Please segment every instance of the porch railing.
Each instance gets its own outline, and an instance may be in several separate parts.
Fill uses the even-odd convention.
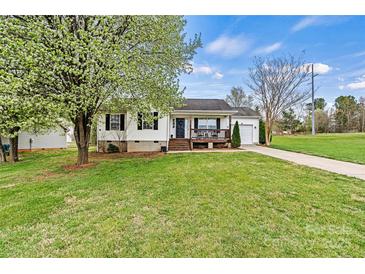
[[[229,139],[229,129],[192,129],[191,132],[191,139],[194,140],[208,139],[217,140],[224,140]]]

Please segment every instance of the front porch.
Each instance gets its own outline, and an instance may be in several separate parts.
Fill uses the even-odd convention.
[[[172,115],[170,121],[170,133],[169,150],[173,151],[180,150],[189,150],[205,148],[211,149],[216,148],[229,148],[231,141],[231,115],[219,115],[215,114],[211,115],[201,115],[192,115],[188,116],[178,115]]]

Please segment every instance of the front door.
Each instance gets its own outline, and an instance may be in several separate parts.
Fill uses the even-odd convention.
[[[185,138],[185,119],[183,118],[176,118],[176,138]]]

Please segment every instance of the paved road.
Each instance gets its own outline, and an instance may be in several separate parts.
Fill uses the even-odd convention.
[[[321,157],[313,156],[300,153],[292,152],[276,149],[259,146],[244,146],[243,148],[246,150],[258,153],[277,158],[289,161],[298,164],[316,168],[332,172],[349,176],[359,178],[365,180],[365,165],[363,165],[352,163],[329,159]]]

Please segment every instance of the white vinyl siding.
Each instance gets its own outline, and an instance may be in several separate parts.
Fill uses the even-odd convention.
[[[241,141],[242,144],[244,144],[243,142],[247,143],[248,145],[250,136],[252,136],[252,142],[250,143],[257,144],[259,141],[259,118],[243,117],[232,117],[231,126],[232,134],[234,126],[234,125],[236,121],[237,121],[240,127],[240,131],[242,126],[251,126],[252,128],[250,129],[246,128],[242,128],[243,131],[244,129],[244,132],[240,133]],[[245,141],[243,140],[245,137]]]

